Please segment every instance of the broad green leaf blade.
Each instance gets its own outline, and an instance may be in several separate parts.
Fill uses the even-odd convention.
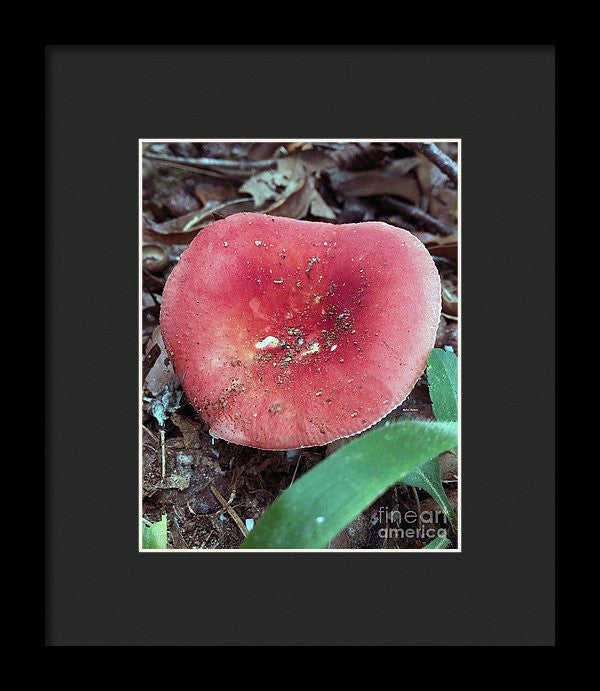
[[[242,548],[298,549],[323,548],[356,516],[366,508],[389,487],[399,481],[404,474],[416,469],[427,459],[455,446],[457,442],[457,424],[408,420],[375,429],[341,448],[304,475],[278,497],[264,514],[242,544]]]
[[[421,549],[445,549],[451,542],[447,537],[443,536],[438,536]]]
[[[142,527],[142,545],[143,549],[167,549],[167,516],[165,513],[160,520],[148,526],[144,525]]]
[[[420,488],[427,492],[436,500],[448,518],[452,527],[456,530],[456,516],[454,511],[447,498],[440,476],[439,462],[437,457],[429,460],[419,467],[401,478],[401,483]]]
[[[440,421],[458,421],[458,359],[455,353],[436,348],[431,351],[428,361],[427,372],[430,394],[436,419]]]

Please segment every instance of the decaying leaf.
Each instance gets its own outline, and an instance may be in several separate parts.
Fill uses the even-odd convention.
[[[316,188],[314,177],[310,176],[305,179],[303,185],[291,195],[265,210],[264,213],[279,216],[291,217],[301,219],[305,217],[309,211],[313,216],[325,219],[335,219],[335,214],[322,198]]]
[[[147,352],[143,360],[143,375],[144,381],[148,373],[155,363],[157,359],[160,354],[160,346],[155,343],[151,349]]]
[[[172,474],[167,477],[159,485],[155,486],[160,489],[169,489],[184,490],[189,487],[191,474],[185,475]]]
[[[309,149],[309,150],[297,152],[294,157],[301,161],[308,173],[316,173],[317,175],[324,169],[335,167],[335,162],[327,152],[314,149]]]
[[[201,448],[200,439],[201,424],[197,421],[185,417],[176,412],[171,415],[171,420],[176,427],[177,425],[183,436],[183,441],[186,449],[197,449]]]
[[[458,240],[456,235],[450,236],[441,236],[430,242],[425,243],[428,250],[434,256],[444,257],[456,263],[458,259]]]
[[[314,189],[310,207],[310,211],[313,216],[319,218],[335,220],[336,216],[334,212],[326,203],[316,189]],[[313,188],[314,186],[314,180],[313,182]]]
[[[146,355],[148,355],[158,347],[159,351],[156,358],[144,377],[144,386],[154,397],[167,385],[177,381],[177,377],[169,358],[160,332],[160,328],[156,327],[152,335],[146,345]]]
[[[438,186],[444,184],[447,178],[430,160],[420,154],[414,159],[418,162],[415,171],[422,190],[423,194],[429,196],[432,190]]]
[[[442,311],[446,316],[457,317],[458,315],[458,300],[456,276],[454,274],[450,275],[446,271],[446,274],[442,275]]]
[[[244,211],[254,210],[254,205],[251,199],[242,197],[215,205],[207,205],[201,210],[197,212],[192,212],[160,224],[155,223],[145,215],[143,231],[145,240],[159,243],[174,244],[188,244],[197,234],[201,228],[213,222],[215,213],[224,217]]]
[[[309,142],[290,142],[285,145],[287,150],[291,153],[302,150],[309,150],[313,148],[313,144]]]
[[[239,190],[252,195],[256,208],[267,214],[303,219],[310,211],[314,216],[326,219],[335,219],[335,215],[320,195],[316,187],[315,174],[324,165],[332,163],[329,158],[316,152],[306,151],[280,159],[276,169],[263,172],[250,178]]]
[[[391,148],[389,145],[376,144],[364,142],[359,143],[347,143],[331,152],[330,156],[335,162],[339,168],[346,170],[355,171],[375,168],[380,165]]]
[[[343,171],[332,172],[329,177],[333,189],[340,194],[357,197],[366,197],[390,194],[401,197],[415,204],[420,202],[421,195],[419,185],[416,179],[399,172],[398,167],[393,164],[384,168],[357,172]]]
[[[252,144],[251,144],[247,154],[247,159],[250,161],[266,160],[272,158],[280,148],[284,147],[284,142],[257,142]]]
[[[307,174],[306,169],[299,159],[292,156],[288,156],[279,160],[275,168],[260,173],[248,179],[240,188],[240,192],[245,192],[253,197],[256,208],[262,207],[268,201],[281,201],[293,194],[304,185]]]
[[[205,176],[195,185],[195,192],[197,196],[204,205],[210,202],[215,202],[220,203],[230,201],[240,197],[236,186],[227,180]]]
[[[277,216],[282,216],[301,219],[305,217],[309,209],[314,188],[311,189],[311,178],[304,177],[298,187],[288,195],[283,196],[270,206],[264,210],[264,213]]]
[[[432,189],[432,196],[429,205],[429,213],[445,223],[454,225],[457,221],[458,204],[457,197],[457,190],[438,186]]]

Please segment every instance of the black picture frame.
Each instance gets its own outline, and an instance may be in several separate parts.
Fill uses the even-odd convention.
[[[46,586],[45,641],[47,646],[135,645],[260,646],[474,645],[554,646],[554,220],[555,46],[45,46],[46,130],[46,484],[45,507]],[[165,137],[461,138],[462,142],[462,553],[432,558],[415,554],[258,554],[178,555],[138,553],[138,139]]]

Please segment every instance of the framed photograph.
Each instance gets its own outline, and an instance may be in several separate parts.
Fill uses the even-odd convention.
[[[45,47],[46,450],[44,471],[45,643],[53,646],[555,646],[555,489],[554,410],[555,45],[51,45]]]

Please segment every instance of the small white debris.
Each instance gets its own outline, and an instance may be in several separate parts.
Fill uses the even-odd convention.
[[[284,283],[284,279],[282,278],[280,279],[273,279],[273,283],[278,284],[282,284]]]
[[[321,396],[323,392],[321,391],[317,391],[315,395],[317,396]]]
[[[253,518],[249,518],[245,520],[245,524],[246,528],[249,532],[253,529],[254,525],[254,520]]]
[[[279,345],[279,340],[272,336],[268,336],[261,341],[255,344],[256,349],[262,349],[270,347],[274,347]]]
[[[326,519],[322,516],[318,516],[315,520],[316,520],[316,523],[320,524],[324,522],[325,520]]]

